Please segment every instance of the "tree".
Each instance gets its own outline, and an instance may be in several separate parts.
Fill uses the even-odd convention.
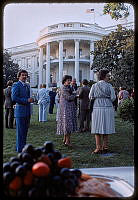
[[[3,86],[5,89],[7,81],[9,80],[13,80],[13,82],[16,82],[17,80],[17,74],[19,70],[19,65],[13,62],[13,60],[11,58],[10,54],[5,50],[3,54]]]
[[[112,17],[110,18],[117,20],[121,18],[125,18],[128,17],[129,13],[129,7],[123,3],[106,3],[103,10],[103,14],[106,15],[104,14],[108,14]]]
[[[104,68],[108,69],[111,73],[111,82],[115,88],[116,87],[124,86],[130,89],[134,87],[134,31],[131,29],[128,30],[120,25],[118,25],[117,31],[111,32],[108,36],[104,36],[102,40],[97,41],[95,44],[95,51],[90,53],[94,55],[94,58],[93,63],[91,69],[94,69],[98,71]]]

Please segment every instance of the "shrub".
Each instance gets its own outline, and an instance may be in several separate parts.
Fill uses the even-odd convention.
[[[134,100],[131,98],[127,98],[129,99],[125,99],[118,107],[118,113],[121,118],[126,121],[130,121],[130,122],[134,123]]]

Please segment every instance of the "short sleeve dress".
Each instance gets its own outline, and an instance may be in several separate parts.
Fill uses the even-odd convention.
[[[92,115],[91,118],[92,119],[91,126],[91,133],[94,134],[110,134],[115,133],[115,129],[114,114],[114,108],[112,103],[116,98],[115,92],[111,84],[103,80],[101,80],[96,83],[92,85],[89,95],[89,97],[90,99],[94,97],[95,98]]]
[[[62,134],[67,135],[65,134],[70,134],[77,131],[77,125],[76,108],[77,110],[75,103],[75,95],[71,93],[70,87],[66,86],[63,86],[61,89],[60,93],[59,108],[58,118],[57,125],[57,130],[56,134],[60,135]]]

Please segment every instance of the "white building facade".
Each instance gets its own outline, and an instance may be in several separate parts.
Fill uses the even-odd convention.
[[[76,22],[71,22],[67,23],[62,23],[49,26],[40,31],[39,37],[36,42],[15,47],[7,49],[11,54],[13,61],[19,64],[19,68],[27,70],[29,75],[29,80],[31,87],[39,87],[41,83],[46,83],[48,88],[51,84],[55,84],[60,87],[62,83],[62,77],[66,74],[70,75],[74,78],[76,78],[77,84],[80,85],[80,83],[83,79],[92,80],[96,80],[96,76],[94,72],[90,69],[93,61],[93,55],[90,55],[90,51],[94,51],[94,44],[97,40],[101,40],[103,36],[109,34],[111,28],[107,29],[101,27],[96,24],[92,24]]]

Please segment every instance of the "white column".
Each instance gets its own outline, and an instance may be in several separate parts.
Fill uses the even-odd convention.
[[[37,61],[37,54],[35,57],[35,71],[38,70]]]
[[[50,44],[48,41],[46,48],[46,86],[49,87],[48,84],[49,86],[50,80]]]
[[[39,83],[38,88],[40,88],[40,84],[44,83],[43,82],[43,78],[42,80],[43,76],[43,49],[44,48],[40,47],[39,52]]]
[[[23,59],[23,65],[25,68],[25,56]]]
[[[91,71],[91,67],[93,62],[94,55],[92,54],[90,54],[90,80],[93,80],[94,82],[94,73],[92,69]],[[94,51],[94,41],[90,41],[90,52],[93,51]]]
[[[44,62],[45,68],[43,69],[43,73],[44,77],[43,75],[44,79],[44,83],[46,83],[46,54],[44,56]],[[46,47],[47,48],[45,44],[45,48],[44,46],[45,50],[46,53]]]
[[[75,40],[75,74],[76,82],[78,86],[80,85],[79,78],[79,40]]]
[[[59,42],[59,77],[58,86],[60,87],[62,85],[63,71],[63,42],[61,39]]]

